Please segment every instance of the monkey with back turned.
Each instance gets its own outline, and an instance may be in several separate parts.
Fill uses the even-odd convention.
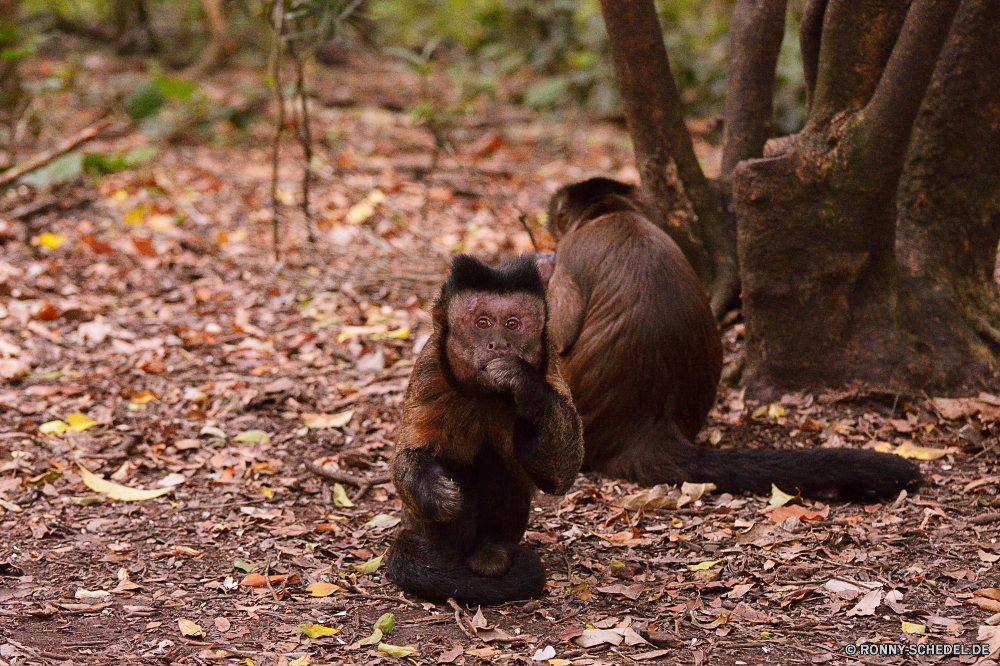
[[[539,268],[546,277],[550,316],[549,334],[563,362],[563,371],[584,424],[585,455],[582,469],[646,484],[712,481],[720,492],[767,494],[772,483],[789,493],[797,490],[806,495],[833,492],[847,500],[892,496],[921,482],[918,466],[898,456],[866,450],[842,449],[778,450],[719,449],[697,446],[692,442],[712,406],[722,366],[722,351],[718,328],[697,277],[673,239],[650,221],[652,212],[633,186],[605,178],[595,178],[561,188],[552,198],[549,209],[549,229],[558,242],[554,257],[538,256]]]
[[[403,503],[403,524],[386,554],[386,576],[406,591],[439,603],[451,597],[466,604],[495,604],[538,596],[543,590],[546,572],[537,554],[519,543],[528,523],[534,488],[561,495],[571,487],[583,458],[582,425],[560,371],[560,363],[547,338],[545,288],[532,257],[518,257],[492,268],[467,255],[458,255],[433,309],[433,333],[416,361],[405,396],[403,414],[392,463],[392,479]]]

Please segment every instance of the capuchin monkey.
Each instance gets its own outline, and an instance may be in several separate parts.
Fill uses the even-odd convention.
[[[547,312],[544,286],[532,256],[517,257],[492,268],[469,256],[459,254],[433,308],[433,332],[415,364],[405,396],[402,418],[392,464],[392,479],[403,503],[403,524],[386,555],[386,577],[410,593],[440,603],[451,597],[464,604],[496,604],[539,596],[545,584],[545,570],[537,554],[519,543],[527,526],[534,489],[562,495],[572,486],[583,457],[582,425],[546,334]]]
[[[554,255],[538,255],[539,271],[548,278],[549,334],[559,355],[575,404],[583,420],[585,448],[583,469],[648,485],[685,482],[712,482],[720,492],[768,494],[772,483],[784,491],[812,495],[834,493],[846,501],[890,496],[920,483],[919,467],[898,456],[866,450],[842,449],[778,450],[716,449],[692,444],[713,403],[722,365],[722,350],[718,328],[696,275],[671,237],[648,220],[652,214],[633,186],[603,177],[563,187],[552,198],[549,210],[549,229],[558,242]]]

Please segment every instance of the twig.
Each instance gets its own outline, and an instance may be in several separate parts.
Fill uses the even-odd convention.
[[[294,98],[298,103],[297,109],[293,103],[293,121],[295,125],[296,135],[302,149],[305,163],[302,176],[302,199],[301,206],[310,245],[315,245],[316,237],[314,233],[310,209],[310,192],[311,168],[313,153],[307,95],[305,91],[304,57],[296,50],[293,43],[289,43],[288,48],[296,67],[296,82]]]
[[[94,138],[104,129],[114,123],[112,118],[106,117],[65,140],[55,148],[38,154],[28,159],[0,174],[0,187],[15,181],[23,175],[40,167],[69,152],[81,144]]]
[[[520,222],[528,234],[535,251],[536,252],[540,252],[540,250],[535,237],[532,231],[528,222],[526,214],[522,213],[519,217]]]
[[[265,583],[267,588],[271,594],[274,601],[276,602],[280,601],[279,597],[272,586],[270,579],[270,574],[269,572],[271,564],[271,559],[269,555],[264,568],[264,577]]]
[[[1000,513],[990,513],[985,515],[975,516],[967,519],[967,522],[976,525],[984,525],[995,522],[1000,521]]]
[[[55,205],[58,204],[58,199],[52,196],[42,198],[38,200],[21,206],[6,213],[0,213],[0,217],[12,221],[31,216]]]
[[[469,629],[467,620],[464,618],[461,607],[457,603],[454,598],[448,598],[447,603],[455,610],[455,621],[459,628],[469,640],[476,640],[476,635]]]
[[[356,597],[362,597],[367,599],[384,600],[399,603],[418,610],[422,610],[424,608],[417,603],[404,598],[402,595],[398,596],[384,595],[353,592],[345,596]]]
[[[328,470],[316,464],[310,460],[303,460],[305,467],[311,472],[317,476],[342,483],[347,483],[359,488],[359,490],[351,500],[357,500],[364,496],[371,487],[390,481],[391,477],[388,475],[383,475],[368,479],[355,477],[355,476],[344,472],[332,470]]]
[[[284,4],[282,0],[276,0],[273,9],[274,33],[270,61],[270,69],[277,107],[276,128],[272,146],[271,204],[272,216],[273,248],[276,262],[279,258],[279,223],[277,190],[279,165],[280,141],[284,128],[284,96],[281,87],[280,67],[281,61],[284,20]]]

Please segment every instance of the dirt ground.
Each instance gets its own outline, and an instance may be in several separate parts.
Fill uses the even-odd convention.
[[[483,664],[988,664],[1000,646],[998,455],[1000,398],[951,400],[857,387],[837,393],[791,394],[770,405],[756,404],[734,386],[723,386],[702,438],[708,446],[884,448],[919,459],[927,483],[892,503],[867,505],[812,501],[776,507],[766,497],[705,494],[665,510],[665,495],[609,479],[583,474],[566,497],[539,496],[526,539],[549,567],[547,595],[535,601],[482,609],[436,606],[403,596],[376,568],[397,524],[401,504],[386,476],[408,372],[431,327],[428,311],[452,252],[467,251],[489,258],[532,249],[520,215],[549,243],[536,222],[553,190],[592,174],[636,179],[625,129],[572,113],[535,114],[502,102],[485,102],[449,127],[450,147],[429,172],[434,137],[408,115],[420,85],[409,73],[371,56],[353,56],[347,65],[317,72],[314,132],[319,139],[311,201],[317,239],[310,245],[298,203],[302,155],[287,141],[281,175],[280,260],[274,260],[269,195],[271,128],[262,116],[244,132],[219,122],[205,139],[159,143],[156,159],[105,176],[85,177],[52,192],[18,186],[0,199],[0,666],[36,664]],[[140,64],[94,55],[80,65],[73,85],[36,101],[47,122],[35,148],[41,151],[97,119],[99,99],[113,99],[141,74]],[[134,125],[116,114],[114,125],[84,149],[108,154],[148,143]],[[253,71],[219,74],[202,85],[212,98],[239,102]],[[173,488],[160,497],[124,502],[81,470],[132,488]],[[728,362],[738,358],[743,325],[735,313],[723,325]],[[35,63],[28,76],[43,82],[65,62],[54,56]],[[387,612],[394,616],[393,630],[371,640],[374,625]],[[698,139],[701,158],[716,163],[718,150]]]

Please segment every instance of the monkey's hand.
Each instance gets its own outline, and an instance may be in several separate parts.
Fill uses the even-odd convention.
[[[527,362],[516,356],[507,356],[490,361],[485,368],[484,383],[490,388],[501,393],[514,393],[516,398],[518,393],[522,392],[530,374],[538,374]]]
[[[425,522],[447,522],[455,519],[462,510],[463,502],[461,491],[457,483],[448,476],[445,469],[428,451],[421,449],[403,449],[396,452],[392,465],[392,475],[394,484],[403,502],[417,520]]]
[[[544,375],[520,357],[510,356],[491,360],[486,367],[486,380],[490,388],[502,393],[509,393],[513,395],[517,408],[518,417],[536,421],[543,419],[545,413],[555,398],[555,392],[545,379]]]

